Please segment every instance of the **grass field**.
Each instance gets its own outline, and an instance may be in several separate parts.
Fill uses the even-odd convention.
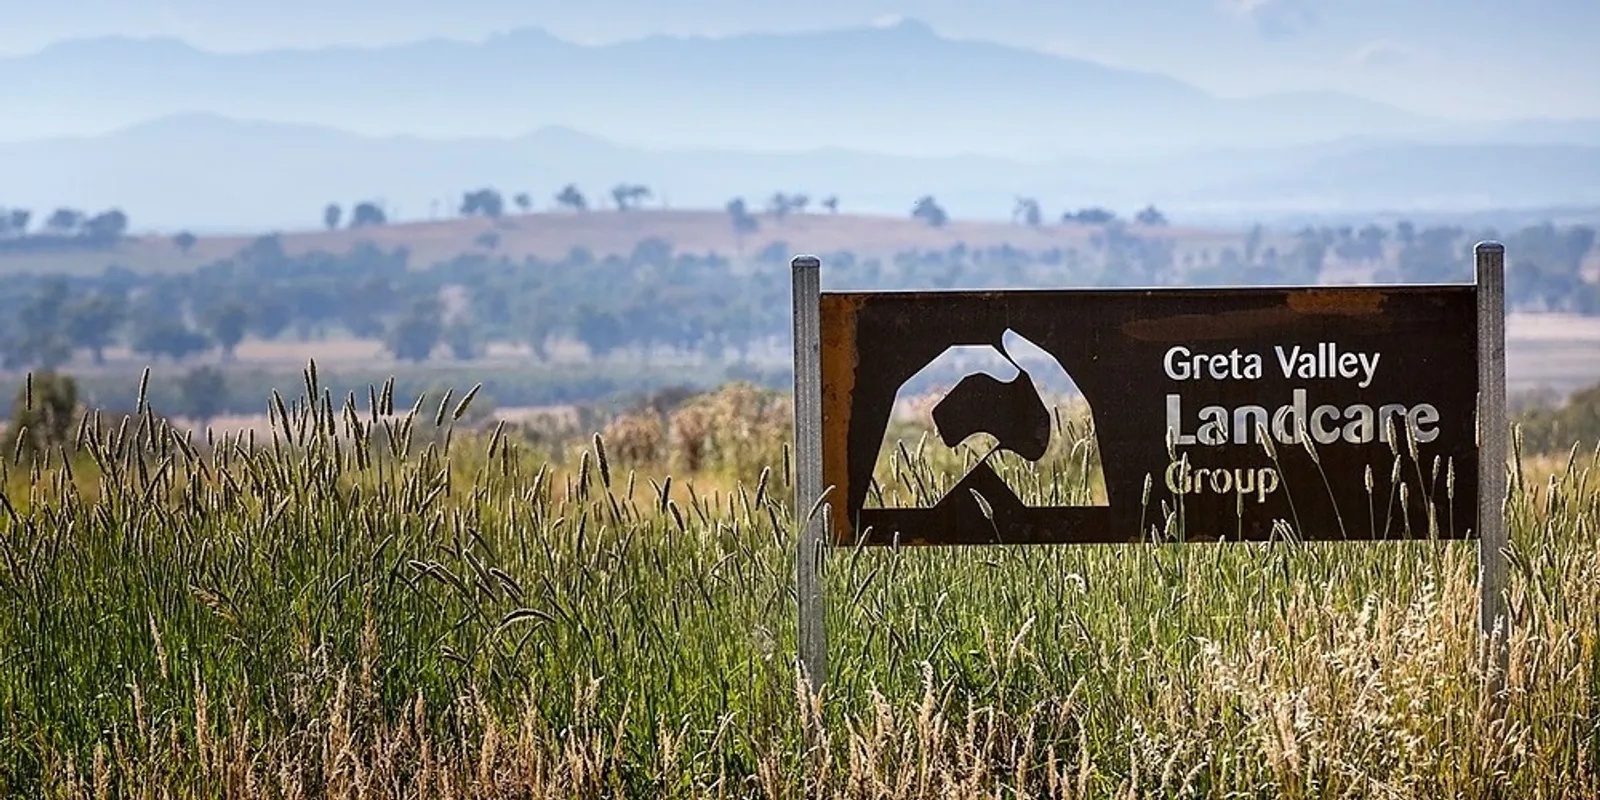
[[[393,417],[381,393],[352,407],[286,401],[256,447],[159,435],[151,424],[83,429],[79,453],[32,466],[5,461],[0,553],[0,795],[62,797],[805,797],[1593,797],[1600,789],[1600,504],[1590,455],[1520,458],[1512,480],[1509,603],[1515,617],[1505,674],[1497,679],[1476,631],[1473,545],[1456,543],[1204,545],[835,552],[825,573],[833,663],[828,687],[813,697],[794,672],[793,532],[783,403],[750,413],[747,393],[706,400],[693,470],[682,467],[681,446],[647,457],[614,436],[536,452],[498,435],[451,432],[459,394]]]

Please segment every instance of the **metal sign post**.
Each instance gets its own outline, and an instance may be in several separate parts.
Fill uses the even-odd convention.
[[[1507,536],[1505,517],[1507,494],[1507,441],[1504,294],[1505,289],[1504,246],[1497,242],[1481,242],[1475,248],[1476,283],[1478,292],[1479,412],[1479,553],[1480,629],[1485,636],[1494,635],[1498,626],[1503,650],[1507,624],[1504,592]]]
[[[798,603],[798,645],[800,666],[808,678],[813,693],[819,691],[826,676],[826,638],[820,568],[824,550],[824,517],[818,506],[823,494],[821,337],[820,328],[820,261],[814,256],[799,256],[792,260],[795,443],[794,458],[794,512],[800,524],[795,556]]]

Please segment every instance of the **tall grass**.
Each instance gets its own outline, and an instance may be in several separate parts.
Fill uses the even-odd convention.
[[[1358,543],[833,551],[826,570],[832,675],[820,697],[796,679],[790,482],[786,455],[737,470],[739,480],[630,467],[597,436],[564,461],[528,453],[501,432],[471,435],[449,424],[465,410],[458,395],[420,400],[410,412],[392,407],[392,387],[335,402],[311,370],[300,400],[273,397],[274,436],[254,442],[186,437],[154,424],[148,409],[120,427],[83,423],[76,444],[35,463],[7,462],[0,528],[0,794],[54,797],[504,797],[584,796],[1099,797],[1590,797],[1600,790],[1600,509],[1591,456],[1519,462],[1512,485],[1509,661],[1502,677],[1477,632],[1472,543]],[[776,441],[780,429],[742,432]]]
[[[915,403],[909,413],[891,421],[876,463],[864,506],[887,508],[932,506],[980,461],[985,461],[1026,506],[1106,505],[1108,501],[1097,435],[1088,406],[1080,397],[1050,402],[1051,441],[1043,456],[1033,463],[1008,450],[1000,450],[993,434],[981,433],[949,449],[939,437],[927,402]]]

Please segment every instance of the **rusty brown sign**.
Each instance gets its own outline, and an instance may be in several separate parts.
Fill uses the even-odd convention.
[[[1174,536],[1193,541],[1281,539],[1287,529],[1300,540],[1470,538],[1477,528],[1479,464],[1475,429],[1479,386],[1478,289],[1473,285],[1422,286],[1050,291],[820,293],[821,470],[835,545],[929,544],[1119,543]],[[957,465],[952,482],[913,500],[886,501],[878,472],[906,450],[889,436],[896,398],[941,357],[954,365],[929,382],[934,444],[948,449],[979,441]],[[1103,489],[1071,503],[1017,488],[1017,469],[1067,447],[1060,407],[1040,385],[1043,371],[1062,372],[1075,390],[1075,412],[1088,417],[1069,443],[1081,472],[1092,450]],[[984,354],[1001,368],[968,372],[949,353]]]

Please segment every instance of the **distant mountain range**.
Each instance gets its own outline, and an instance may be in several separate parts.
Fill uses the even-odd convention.
[[[402,45],[218,54],[169,39],[105,38],[67,42],[0,62],[0,206],[124,208],[138,227],[244,230],[314,225],[325,202],[380,199],[403,219],[451,212],[464,190],[485,186],[531,193],[539,206],[569,181],[598,197],[619,182],[643,183],[674,206],[718,207],[736,195],[759,207],[776,190],[838,195],[847,211],[904,214],[917,196],[931,192],[957,217],[1006,217],[1019,195],[1037,198],[1050,212],[1101,204],[1126,212],[1152,202],[1177,215],[1241,220],[1284,213],[1442,212],[1600,204],[1600,119],[1471,123],[1434,119],[1357,97],[1325,91],[1223,99],[1174,78],[994,44],[945,38],[913,20],[886,26],[721,38],[656,37],[600,46],[577,45],[532,29],[475,42],[431,40]]]
[[[508,136],[557,124],[640,147],[787,150],[838,147],[906,156],[970,154],[1037,159],[1177,154],[1199,150],[1301,146],[1360,136],[1446,143],[1600,145],[1600,122],[1590,120],[1471,124],[1434,119],[1353,96],[1324,92],[1223,99],[1170,77],[989,43],[944,38],[916,21],[889,26],[714,38],[655,37],[599,46],[573,45],[534,28],[476,42],[430,40],[401,45],[221,54],[199,50],[177,40],[110,38],[65,42],[29,55],[0,58],[0,139],[17,140],[104,132],[157,117],[204,112],[236,118],[316,125],[365,134],[403,133],[443,138]]]
[[[918,157],[833,148],[783,152],[631,147],[567,128],[547,128],[518,137],[441,139],[362,136],[325,127],[241,121],[206,113],[168,117],[103,135],[0,144],[0,206],[27,207],[42,212],[61,205],[94,210],[118,205],[130,215],[135,229],[237,231],[317,227],[325,203],[380,200],[404,220],[453,213],[464,190],[497,187],[507,198],[528,190],[537,207],[549,208],[555,191],[574,181],[597,202],[618,182],[643,183],[673,207],[719,207],[737,195],[759,208],[774,191],[838,195],[842,211],[906,214],[917,196],[931,192],[957,218],[1006,218],[1019,195],[1037,198],[1052,218],[1064,210],[1102,204],[1127,214],[1152,201],[1178,219],[1260,219],[1294,212],[1327,213],[1370,211],[1462,212],[1569,205],[1600,206],[1600,146],[1561,144],[1444,144],[1356,139],[1310,146],[1203,151],[1177,156],[1070,158],[1033,162],[984,156]]]

